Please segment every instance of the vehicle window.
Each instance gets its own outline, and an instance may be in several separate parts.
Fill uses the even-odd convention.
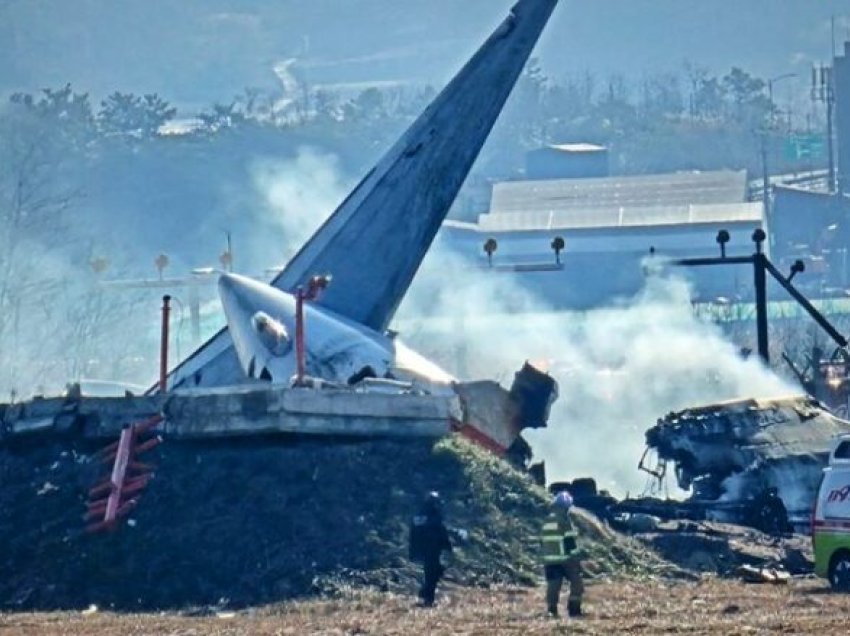
[[[837,459],[850,459],[850,440],[845,440],[840,443],[837,447],[833,456]]]

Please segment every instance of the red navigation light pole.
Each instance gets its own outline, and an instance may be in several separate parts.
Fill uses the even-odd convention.
[[[303,302],[317,299],[321,291],[327,287],[331,279],[329,275],[322,276],[313,276],[310,280],[306,290],[301,286],[297,287],[295,295],[296,300],[295,327],[296,365],[297,363],[296,378],[295,385],[298,386],[302,384],[305,373],[305,348]]]

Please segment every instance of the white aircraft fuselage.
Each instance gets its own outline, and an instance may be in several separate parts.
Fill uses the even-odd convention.
[[[326,381],[346,384],[359,377],[388,378],[446,386],[454,380],[452,376],[390,336],[380,333],[306,300],[303,304],[303,320],[306,374]],[[225,273],[219,279],[219,292],[229,328],[241,367],[248,377],[278,383],[289,383],[297,371],[296,348],[296,296],[272,286],[237,274]]]

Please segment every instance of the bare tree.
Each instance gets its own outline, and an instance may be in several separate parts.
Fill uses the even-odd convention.
[[[0,357],[5,360],[4,369],[11,381],[22,363],[21,326],[27,311],[38,299],[51,292],[49,265],[44,240],[47,236],[61,249],[66,210],[78,194],[73,188],[63,187],[61,183],[64,144],[75,134],[68,131],[63,133],[49,126],[61,112],[54,93],[46,92],[46,96],[40,101],[16,97],[0,115]]]
[[[76,177],[95,140],[94,121],[85,95],[74,94],[68,86],[57,91],[45,90],[39,100],[27,95],[16,95],[0,112],[0,357],[4,362],[0,371],[0,390],[18,389],[19,394],[63,384],[65,380],[85,374],[87,362],[98,358],[97,350],[124,340],[121,330],[130,308],[107,302],[98,291],[83,248],[83,237],[90,229],[71,215],[83,197]]]

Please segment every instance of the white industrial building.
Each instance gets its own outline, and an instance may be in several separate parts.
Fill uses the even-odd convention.
[[[441,232],[442,244],[485,265],[489,261],[483,246],[488,239],[495,239],[498,248],[491,254],[494,268],[516,270],[527,284],[543,293],[558,307],[584,307],[599,304],[619,295],[635,293],[643,281],[642,261],[654,248],[655,254],[672,257],[715,256],[720,254],[715,239],[720,229],[729,231],[728,255],[747,255],[753,252],[752,231],[764,225],[763,203],[748,201],[746,171],[720,171],[637,176],[505,182],[494,184],[490,212],[480,215],[476,223],[446,221]],[[751,290],[752,271],[731,266],[690,273],[698,293],[707,297],[736,295]],[[562,237],[565,246],[558,256],[562,267],[555,268],[556,257],[551,245],[556,237]]]

